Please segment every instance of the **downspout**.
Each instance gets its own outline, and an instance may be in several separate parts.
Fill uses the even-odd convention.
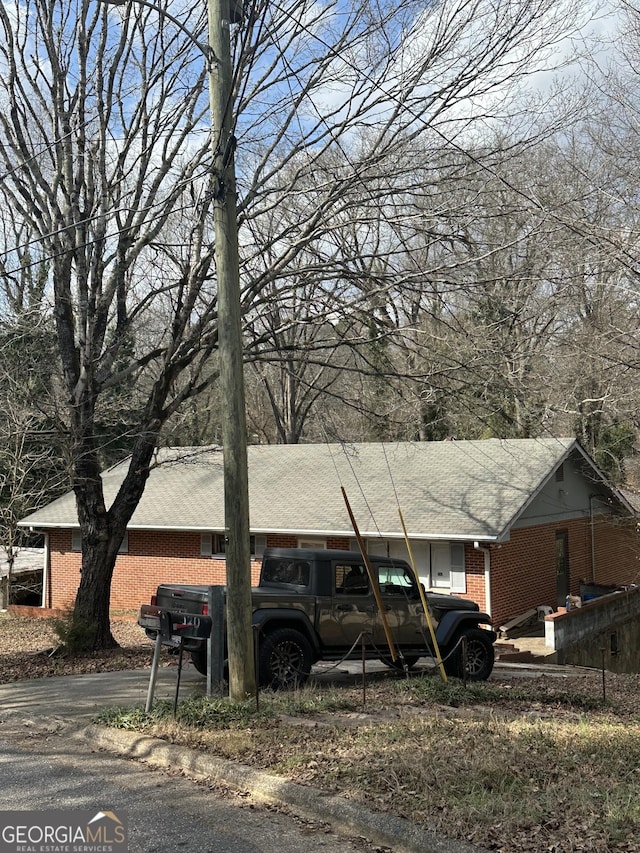
[[[50,538],[48,533],[44,533],[44,553],[43,576],[43,586],[41,608],[51,608],[50,558]]]
[[[485,609],[487,614],[491,615],[491,592],[490,569],[490,549],[486,547],[480,546],[479,541],[474,541],[474,550],[484,553],[484,570],[485,592]]]

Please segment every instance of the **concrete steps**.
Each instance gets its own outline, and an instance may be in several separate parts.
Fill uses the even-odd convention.
[[[524,636],[511,638],[504,640],[497,640],[494,646],[496,660],[517,663],[555,663],[556,659],[555,651],[546,646],[544,636]]]

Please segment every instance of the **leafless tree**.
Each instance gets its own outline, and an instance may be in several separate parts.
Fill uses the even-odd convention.
[[[30,0],[1,5],[0,86],[0,157],[4,201],[33,232],[49,263],[49,292],[55,319],[83,556],[75,614],[96,628],[95,646],[113,644],[108,618],[110,581],[123,532],[143,493],[163,425],[208,383],[217,339],[216,288],[209,209],[216,182],[209,184],[211,157],[205,63],[195,40],[202,39],[204,10],[128,3],[124,8],[87,0]],[[320,265],[318,281],[338,282],[332,231],[348,217],[378,214],[381,195],[407,172],[406,156],[417,139],[429,137],[432,151],[444,140],[468,132],[470,121],[506,110],[507,85],[531,72],[542,52],[550,53],[571,24],[575,8],[548,0],[454,0],[426,6],[416,0],[352,0],[344,4],[317,4],[309,0],[288,0],[283,5],[260,0],[247,4],[242,22],[234,28],[236,128],[243,307],[249,324],[259,318],[267,296],[291,290],[302,269],[291,270],[304,251]],[[105,506],[96,418],[106,394],[126,383],[133,386],[137,418],[126,436],[131,463],[112,506]],[[348,266],[343,255],[338,264],[341,275]]]

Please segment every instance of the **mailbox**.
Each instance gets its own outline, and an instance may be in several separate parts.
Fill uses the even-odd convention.
[[[149,629],[153,631],[157,631],[160,630],[160,619],[161,609],[154,605],[142,605],[139,612],[138,623],[142,628]]]
[[[160,611],[160,631],[164,639],[165,638],[177,636],[178,638],[182,637],[186,639],[207,639],[211,631],[211,619],[207,616],[199,616],[191,614],[178,614],[167,611]]]
[[[145,629],[150,638],[159,633],[164,645],[178,646],[182,640],[186,641],[207,640],[211,633],[212,621],[209,616],[192,614],[173,613],[152,605],[143,605],[140,610],[138,624]],[[201,643],[194,643],[193,648],[199,647]],[[187,648],[191,645],[187,642]]]

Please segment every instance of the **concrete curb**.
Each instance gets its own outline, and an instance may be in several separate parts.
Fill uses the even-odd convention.
[[[398,853],[488,853],[482,849],[461,841],[443,839],[405,819],[369,810],[361,804],[245,766],[133,732],[90,725],[74,732],[73,737],[85,741],[92,749],[100,749],[145,762],[155,767],[177,769],[194,778],[215,781],[238,791],[248,791],[259,801],[290,806],[309,817],[328,822],[345,833],[361,835],[376,843],[388,846]]]

